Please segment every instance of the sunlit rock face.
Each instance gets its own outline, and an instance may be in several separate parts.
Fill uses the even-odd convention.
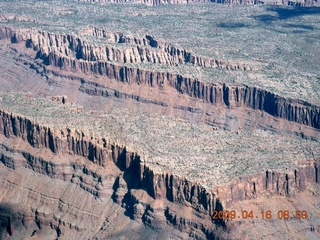
[[[320,195],[319,181],[320,167],[320,112],[317,79],[318,66],[317,31],[317,8],[304,8],[249,6],[266,4],[298,6],[313,6],[318,2],[236,1],[221,2],[213,5],[222,11],[212,14],[217,21],[231,15],[242,20],[237,22],[220,22],[214,25],[207,16],[212,6],[202,1],[143,1],[145,5],[127,4],[83,3],[74,1],[52,4],[34,1],[32,7],[42,6],[43,10],[30,13],[26,6],[23,14],[12,2],[0,3],[0,158],[0,239],[259,239],[262,235],[268,239],[285,238],[316,239],[319,233]],[[192,36],[186,24],[184,34],[170,36],[163,21],[168,16],[177,20],[175,30],[182,31],[178,24],[187,22],[198,37]],[[266,28],[265,21],[272,27],[274,21],[280,26],[273,31],[267,29],[258,52],[255,38]],[[134,31],[132,20],[143,21],[148,30]],[[79,20],[74,11],[86,11],[96,23],[89,24],[88,15]],[[223,214],[233,211],[233,218],[213,219],[219,211]],[[112,14],[119,20],[119,29],[114,29],[115,20],[107,20]],[[198,18],[197,29],[188,14]],[[236,44],[231,42],[233,34],[237,35]],[[288,219],[283,219],[283,211],[288,211]],[[252,20],[261,24],[248,27]],[[286,36],[287,42],[275,43]],[[239,34],[246,30],[252,35]]]

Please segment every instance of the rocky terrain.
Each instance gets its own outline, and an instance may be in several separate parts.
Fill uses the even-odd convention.
[[[276,8],[241,6],[239,11],[247,14],[242,19],[243,25],[215,26],[215,37],[202,35],[208,30],[207,14],[202,8],[217,8],[221,18],[237,10],[217,4],[188,6],[168,6],[147,7],[136,4],[111,4],[47,1],[15,2],[0,2],[0,83],[0,239],[280,239],[316,239],[320,232],[320,146],[319,45],[318,10],[295,10],[291,8]],[[159,12],[166,12],[164,19],[170,19],[182,7],[181,18],[198,13],[198,44],[191,45],[188,27],[180,38],[162,28],[163,21],[156,17]],[[245,33],[241,35],[237,28],[247,28],[248,19],[255,19],[260,24],[253,27],[252,44],[246,45]],[[236,211],[239,216],[234,219],[212,220],[215,211]],[[134,24],[126,19],[131,18],[144,22],[147,29],[134,30]],[[237,35],[237,46],[223,48],[222,34],[232,43]],[[290,212],[289,219],[280,219],[276,212],[286,210]],[[245,220],[240,211],[253,211],[255,215]],[[262,219],[261,211],[272,211],[273,218]],[[275,27],[264,32],[264,20]],[[264,34],[265,42],[254,42],[259,35]],[[287,41],[281,45],[273,40],[286,37]],[[302,218],[296,215],[296,211],[303,211],[308,214]],[[86,16],[78,16],[82,11],[91,9]],[[160,22],[148,28],[151,19]],[[184,28],[178,25],[176,29],[178,33]],[[289,26],[296,29],[308,29],[295,32]],[[275,21],[275,11],[280,19]],[[312,44],[303,43],[307,38]],[[118,20],[119,26],[112,25]]]

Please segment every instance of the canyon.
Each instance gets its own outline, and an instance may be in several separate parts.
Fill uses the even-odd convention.
[[[1,84],[0,93],[0,239],[266,239],[316,239],[320,232],[320,108],[316,81],[319,68],[314,67],[300,86],[301,92],[289,89],[272,91],[270,85],[280,86],[288,78],[268,81],[263,74],[272,64],[271,60],[257,61],[255,57],[243,59],[238,57],[230,58],[228,54],[211,54],[188,48],[164,38],[157,37],[151,32],[136,35],[118,31],[112,31],[106,27],[85,25],[68,33],[53,25],[55,32],[27,26],[31,22],[38,24],[40,20],[34,15],[19,16],[13,12],[4,14],[0,14],[0,80]],[[213,220],[214,211],[233,211],[238,213],[239,218]],[[269,71],[292,68],[285,58]],[[270,219],[262,219],[259,213],[270,210],[274,216]],[[240,218],[242,211],[255,212],[254,218]],[[286,210],[290,212],[289,219],[281,219],[277,213]],[[309,215],[302,219],[295,215],[295,211],[305,211]],[[64,11],[58,3],[53,10],[60,13]],[[316,56],[311,58],[315,67],[319,63]],[[255,84],[251,79],[264,79]],[[236,76],[235,80],[223,76]],[[298,80],[305,75],[297,75]]]

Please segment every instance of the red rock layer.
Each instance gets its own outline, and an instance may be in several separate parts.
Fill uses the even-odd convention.
[[[108,77],[117,81],[140,84],[145,84],[151,87],[157,86],[162,87],[166,85],[172,87],[182,94],[187,94],[192,97],[201,99],[216,106],[238,107],[243,106],[267,112],[273,116],[320,129],[320,108],[305,101],[285,98],[260,88],[243,85],[238,85],[232,86],[225,84],[216,84],[206,83],[199,80],[172,73],[166,72],[153,71],[125,66],[107,62],[108,55],[99,47],[94,47],[83,43],[80,38],[76,38],[70,35],[59,35],[40,32],[36,34],[21,32],[3,27],[0,30],[0,39],[9,39],[13,42],[26,42],[26,46],[38,51],[37,56],[43,60],[45,64],[55,66],[67,70],[79,71],[88,74],[92,73]],[[158,45],[157,41],[148,35],[145,39],[128,39],[118,34],[112,34],[114,41],[134,42],[143,45],[147,44]],[[163,45],[161,48],[167,49],[171,56],[179,61],[183,55],[187,59],[196,58],[190,57],[186,51],[174,48],[170,45]],[[108,38],[108,34],[101,30],[93,29],[94,36],[103,36]],[[203,59],[198,59],[202,65],[201,61],[207,62]],[[101,91],[101,95],[106,94]],[[119,61],[123,60],[121,56]]]
[[[94,163],[106,167],[108,162],[113,162],[133,180],[128,183],[128,189],[145,189],[151,197],[155,199],[165,199],[176,203],[190,205],[196,210],[210,216],[213,210],[217,208],[217,204],[222,207],[228,206],[231,203],[247,199],[253,198],[261,194],[278,195],[291,195],[298,191],[304,190],[306,182],[320,182],[320,161],[315,161],[309,162],[291,172],[272,171],[240,178],[224,186],[218,187],[210,191],[199,184],[191,182],[180,177],[166,173],[156,173],[142,162],[138,153],[127,151],[125,146],[115,145],[106,141],[105,139],[97,139],[86,136],[82,132],[67,130],[54,131],[48,127],[40,125],[23,117],[17,116],[10,114],[5,111],[0,111],[0,133],[3,133],[7,138],[14,137],[21,138],[35,148],[46,148],[51,150],[55,154],[67,154],[83,156]],[[48,163],[42,165],[46,170],[48,174],[55,174],[53,167]],[[5,164],[14,168],[14,164],[7,160]],[[69,179],[66,175],[64,179]]]

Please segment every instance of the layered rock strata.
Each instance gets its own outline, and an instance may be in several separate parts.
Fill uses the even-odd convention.
[[[22,167],[31,169],[35,172],[57,179],[69,182],[70,181],[99,199],[104,199],[111,196],[110,191],[113,187],[115,191],[114,196],[114,201],[126,208],[128,212],[133,218],[142,219],[151,227],[160,229],[165,226],[166,219],[163,212],[167,209],[165,205],[156,210],[152,209],[152,202],[156,199],[167,199],[166,194],[155,193],[154,178],[154,173],[146,166],[142,162],[137,154],[126,150],[127,147],[110,144],[104,139],[94,139],[76,131],[66,130],[53,130],[47,127],[42,126],[22,117],[13,115],[1,110],[1,118],[0,131],[8,140],[2,139],[3,144],[2,147],[5,151],[0,154],[1,162],[7,167],[16,170]],[[65,156],[68,155],[78,155],[106,169],[110,168],[113,163],[123,172],[116,180],[113,176],[117,171],[111,170],[112,175],[106,176],[100,169],[100,173],[91,170],[85,165],[75,162],[70,162],[62,163],[58,156]],[[196,223],[200,226],[189,226],[190,222],[185,224],[187,228],[193,227],[199,228],[209,236],[216,236],[213,232],[214,225],[210,224],[210,216],[206,216],[204,220],[199,219]],[[55,157],[48,160],[31,154],[30,146],[36,149],[49,149]],[[140,203],[140,213],[137,206],[143,199],[136,198],[131,192],[132,189],[144,189],[150,196],[146,202]],[[22,139],[24,143],[19,144],[20,148],[25,143],[27,143],[26,151],[8,147],[6,145],[9,140],[14,138],[16,143]],[[177,199],[173,184],[171,182],[170,195]],[[79,228],[79,226],[75,226],[76,231],[80,231],[88,230],[87,227]],[[197,184],[187,183],[196,188],[203,189]],[[170,198],[168,200],[178,204],[182,203]],[[39,221],[46,225],[42,217],[38,216]],[[9,226],[10,232],[15,231],[14,226]],[[158,217],[151,213],[155,211],[159,212]],[[206,226],[202,226],[201,221],[207,222]],[[11,156],[20,154],[20,158]],[[61,235],[62,228],[57,227]],[[175,177],[170,176],[172,182]],[[205,210],[201,213],[205,216]],[[6,152],[10,152],[9,156]],[[158,220],[159,216],[162,220]],[[47,153],[46,156],[51,155]]]
[[[19,42],[25,43],[26,47],[33,48],[37,53],[37,57],[43,59],[45,64],[59,67],[64,70],[75,71],[81,72],[87,74],[95,74],[108,77],[116,81],[162,88],[167,87],[173,88],[180,93],[189,95],[190,97],[200,99],[215,106],[225,106],[230,108],[243,106],[267,112],[273,116],[285,119],[290,121],[320,129],[320,108],[305,101],[293,99],[287,99],[265,90],[255,87],[240,85],[230,86],[226,84],[217,84],[207,83],[200,80],[168,72],[153,71],[132,67],[124,66],[117,63],[108,62],[108,55],[103,47],[94,47],[83,43],[80,38],[76,38],[70,35],[59,35],[40,32],[34,33],[29,32],[23,33],[3,26],[0,30],[0,39],[9,39],[12,43]],[[162,45],[149,36],[143,39],[128,39],[120,35],[111,35],[114,42],[134,42],[140,45],[158,45],[165,49],[171,46]],[[182,56],[186,56],[187,53],[171,47],[170,51],[173,57],[178,59]],[[106,32],[94,29],[93,35],[111,38]],[[95,94],[104,96],[104,92],[99,92]],[[117,61],[124,61],[121,56]]]
[[[153,170],[139,152],[131,151],[126,146],[115,144],[103,138],[95,138],[77,129],[54,129],[6,111],[0,111],[0,124],[1,144],[0,159],[4,176],[10,171],[10,176],[3,181],[4,189],[8,190],[18,188],[14,183],[15,175],[22,175],[22,169],[28,169],[28,182],[34,172],[64,183],[64,189],[59,192],[58,206],[63,213],[68,204],[60,199],[64,191],[69,191],[66,183],[70,184],[73,193],[85,196],[83,192],[90,195],[90,199],[114,201],[109,207],[99,206],[94,214],[89,212],[93,209],[86,209],[83,214],[85,219],[92,217],[94,224],[86,226],[80,223],[73,223],[68,218],[74,219],[79,213],[70,212],[70,216],[62,217],[51,213],[45,208],[32,207],[30,216],[17,216],[23,222],[34,218],[38,228],[51,225],[48,235],[54,230],[57,237],[70,230],[77,232],[87,232],[81,237],[86,238],[109,232],[107,212],[115,208],[120,215],[125,215],[157,231],[163,230],[168,225],[187,233],[186,236],[201,239],[223,239],[225,235],[221,227],[228,227],[230,223],[226,221],[211,222],[211,216],[214,210],[226,210],[235,203],[256,198],[260,196],[284,196],[291,197],[306,189],[307,184],[319,184],[320,163],[317,157],[285,172],[268,170],[258,174],[238,178],[227,184],[209,189],[200,184],[167,172],[160,172]],[[320,129],[320,107],[298,100],[285,98],[259,88],[242,85],[214,84],[168,72],[154,71],[125,66],[121,63],[138,63],[145,62],[171,65],[183,63],[190,63],[197,66],[212,67],[223,67],[232,70],[252,70],[239,65],[232,66],[227,63],[195,56],[187,51],[179,49],[148,36],[138,39],[93,28],[89,35],[101,38],[113,44],[130,44],[137,45],[128,50],[117,47],[98,47],[84,43],[84,41],[71,35],[52,34],[30,30],[26,32],[2,27],[0,31],[0,38],[23,47],[27,51],[35,51],[38,58],[47,66],[58,67],[62,70],[108,78],[118,83],[125,83],[163,90],[173,89],[177,94],[186,96],[214,107],[222,107],[226,109],[245,107],[266,112],[273,116],[308,126],[316,132]],[[127,97],[166,107],[168,102],[147,99],[113,89],[106,89],[106,84],[80,78],[82,84],[79,90],[88,94],[98,96],[109,96],[111,91],[117,97]],[[5,228],[8,235],[13,235],[16,226],[10,224],[11,218],[7,213],[1,215],[1,223]],[[67,97],[51,97],[52,101],[62,104],[69,102]],[[185,107],[176,104],[173,108],[196,112],[199,108]],[[86,205],[82,202],[74,202],[74,208],[79,205]],[[13,148],[14,142],[19,142],[19,146]],[[33,194],[35,199],[42,192]],[[97,230],[93,232],[88,229]]]
[[[293,196],[299,191],[303,191],[308,182],[319,183],[320,165],[319,161],[311,161],[291,172],[270,171],[260,174],[240,178],[224,186],[217,187],[213,189],[207,189],[198,184],[168,173],[161,173],[155,172],[146,165],[138,153],[129,151],[123,146],[115,145],[103,139],[96,139],[75,130],[54,130],[48,127],[40,125],[27,119],[1,110],[0,132],[9,140],[3,140],[4,144],[11,139],[21,140],[29,146],[36,149],[48,149],[55,156],[61,156],[74,155],[82,157],[107,170],[114,163],[122,173],[116,178],[105,178],[102,173],[91,171],[87,168],[70,162],[66,165],[59,163],[53,158],[49,161],[35,156],[28,152],[12,149],[2,144],[2,148],[9,152],[23,156],[25,167],[29,168],[36,172],[46,175],[53,178],[72,182],[91,194],[102,199],[107,197],[112,185],[114,190],[113,200],[122,205],[133,218],[141,219],[145,224],[161,229],[167,220],[173,225],[183,231],[187,231],[191,229],[197,229],[210,239],[214,238],[216,229],[215,225],[211,223],[210,219],[214,210],[222,210],[239,201],[255,198],[260,195],[266,195],[271,196],[276,195]],[[157,200],[164,202],[169,202],[192,209],[201,216],[197,222],[188,221],[181,216],[174,214],[169,205],[156,206]],[[22,162],[17,160],[5,154],[1,154],[1,162],[7,167],[13,169],[19,168]],[[147,193],[146,197],[139,197],[142,193],[139,188]],[[80,166],[82,170],[80,175],[75,174]],[[227,223],[215,223],[219,225]]]
[[[176,66],[180,64],[188,63],[195,66],[214,68],[224,68],[232,70],[254,70],[254,67],[238,63],[232,63],[217,59],[202,56],[198,56],[184,49],[180,49],[167,42],[160,41],[149,35],[139,38],[127,36],[121,33],[116,33],[110,32],[94,27],[82,31],[81,35],[98,38],[103,45],[96,46],[85,42],[81,38],[70,35],[55,34],[38,31],[22,31],[5,27],[1,27],[0,34],[0,39],[10,39],[14,44],[22,41],[26,43],[26,47],[33,48],[35,51],[39,51],[39,56],[49,57],[49,54],[57,54],[73,58],[77,60],[83,60],[91,62],[98,61],[110,61],[137,64],[143,63],[162,64],[170,66]]]

